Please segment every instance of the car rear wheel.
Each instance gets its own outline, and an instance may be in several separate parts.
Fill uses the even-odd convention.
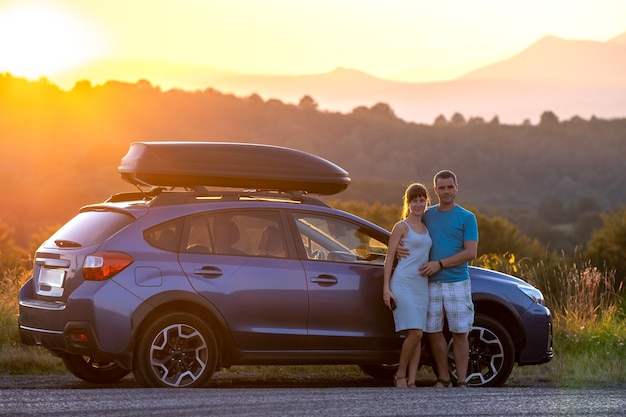
[[[140,334],[135,354],[133,372],[136,379],[140,384],[152,387],[164,387],[185,388],[202,387],[209,381],[216,367],[217,361],[217,345],[215,336],[210,327],[197,317],[186,313],[170,313],[154,321]]]
[[[476,314],[473,327],[469,334],[469,352],[468,375],[467,381],[468,385],[475,387],[501,386],[506,382],[514,366],[514,348],[512,340],[506,329],[497,321],[483,314]],[[453,380],[457,382],[456,369],[452,349],[452,341],[449,345],[449,366]]]
[[[76,355],[69,355],[63,354],[61,356],[65,366],[73,375],[87,382],[100,384],[113,383],[118,381],[130,373],[130,371],[122,368],[114,362],[106,360],[102,361],[96,360],[88,356]]]

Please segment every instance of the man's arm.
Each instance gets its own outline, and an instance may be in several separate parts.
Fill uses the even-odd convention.
[[[404,258],[408,256],[410,252],[408,248],[404,247],[402,240],[400,240],[396,249],[396,257],[399,259]]]
[[[437,262],[441,261],[444,268],[449,267],[457,266],[470,261],[476,258],[477,254],[478,241],[465,241],[464,244],[464,249],[456,254],[446,258],[438,260],[432,260]]]
[[[478,241],[465,241],[463,250],[447,258],[429,261],[420,267],[419,271],[422,276],[428,277],[440,271],[441,269],[456,266],[472,260],[476,258],[477,254]]]

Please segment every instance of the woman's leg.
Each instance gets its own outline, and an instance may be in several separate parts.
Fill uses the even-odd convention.
[[[399,387],[406,387],[410,383],[414,384],[419,362],[419,356],[421,348],[421,344],[422,330],[416,329],[409,329],[403,343],[399,361],[399,365],[395,380],[395,385]],[[417,363],[415,360],[417,354]]]
[[[423,331],[420,329],[411,329],[408,333],[407,338],[411,337],[412,341],[411,344],[413,347],[412,355],[410,357],[408,366],[407,383],[408,386],[414,386],[415,384],[417,371],[418,371],[421,353],[421,342],[423,335]]]

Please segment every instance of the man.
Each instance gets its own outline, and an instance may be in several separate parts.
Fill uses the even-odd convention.
[[[473,324],[474,316],[474,308],[471,297],[471,285],[469,276],[468,263],[477,256],[478,230],[475,214],[456,204],[455,200],[458,189],[457,179],[454,173],[445,169],[434,176],[434,191],[438,198],[439,203],[428,208],[422,218],[433,240],[429,261],[421,266],[419,270],[420,275],[429,277],[429,302],[426,329],[438,372],[438,377],[434,387],[451,387],[449,376],[447,357],[447,344],[443,334],[444,319],[448,319],[448,327],[453,337],[453,351],[459,387],[467,387],[467,372],[469,356],[469,347],[468,334]],[[406,249],[399,249],[399,256],[406,256]]]

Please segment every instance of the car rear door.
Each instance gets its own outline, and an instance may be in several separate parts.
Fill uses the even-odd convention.
[[[306,340],[308,304],[306,279],[301,262],[295,257],[293,244],[286,241],[280,214],[277,210],[238,210],[204,213],[187,218],[179,258],[182,266],[193,287],[220,311],[228,326],[238,347],[243,350],[272,350],[304,348]],[[236,239],[230,239],[230,247],[225,247],[224,237],[216,236],[216,230],[230,222],[236,226],[238,235]],[[278,232],[271,244],[267,243],[267,232],[271,229]]]

